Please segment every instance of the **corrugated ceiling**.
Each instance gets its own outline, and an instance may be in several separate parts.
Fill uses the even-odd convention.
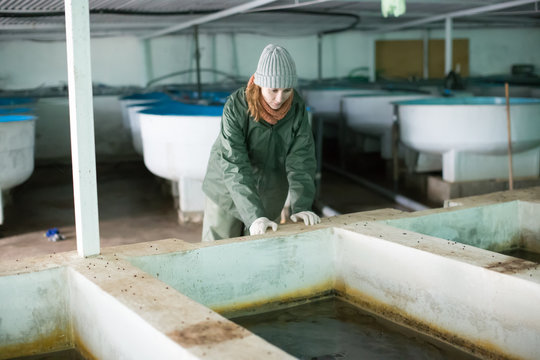
[[[464,16],[453,17],[453,27],[459,28],[520,27],[540,27],[540,1],[452,0],[406,0],[407,9],[405,14],[397,18],[391,17],[385,18],[381,16],[380,1],[354,0],[331,1],[323,0],[279,0],[264,6],[242,13],[199,25],[199,33],[243,32],[282,36],[299,36],[350,29],[362,31],[381,31],[391,26],[418,22],[413,28],[431,29],[444,27],[443,20],[431,22],[422,19],[460,12]],[[243,0],[108,0],[90,0],[90,20],[92,36],[113,36],[124,35],[143,36],[217,12],[250,2]],[[31,39],[52,39],[64,37],[64,0],[0,0],[0,39],[26,38]],[[467,13],[472,9],[492,7],[510,3],[512,7],[474,14]],[[186,33],[193,31],[191,27],[180,31]]]

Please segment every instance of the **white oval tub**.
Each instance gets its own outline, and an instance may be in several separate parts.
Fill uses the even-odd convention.
[[[147,93],[143,93],[133,94],[125,96],[120,97],[119,100],[120,105],[122,114],[123,124],[126,129],[130,129],[130,120],[128,112],[128,107],[132,104],[136,103],[140,104],[149,103],[166,100],[171,100],[170,96],[162,92],[151,92]]]
[[[22,183],[30,177],[34,169],[35,121],[36,117],[29,115],[5,115],[0,117],[0,216],[0,224],[3,224],[3,203],[1,194]]]
[[[431,97],[430,95],[423,95],[416,93],[391,93],[378,91],[365,94],[357,94],[344,96],[341,100],[342,106],[342,113],[348,127],[359,133],[366,134],[380,139],[380,152],[383,159],[392,159],[392,127],[394,120],[394,105],[390,102],[411,99]]]
[[[211,148],[219,133],[223,106],[209,106],[186,104],[177,102],[149,108],[139,112],[139,118],[142,138],[144,162],[146,167],[154,174],[178,184],[179,204],[179,218],[181,222],[193,220],[200,221],[200,214],[204,209],[205,197],[202,191],[202,182],[205,175]],[[196,213],[192,219],[190,214]]]
[[[417,151],[443,155],[443,179],[449,182],[508,178],[508,160],[507,153],[508,145],[506,99],[498,97],[459,97],[455,98],[437,98],[394,102],[398,107],[401,143]],[[513,170],[514,177],[538,177],[540,170],[540,99],[522,98],[510,98],[510,109]]]
[[[122,100],[122,110],[128,120],[128,127],[130,128],[133,147],[138,155],[143,155],[142,140],[139,117],[139,112],[150,107],[165,105],[169,102],[173,104],[184,101],[191,104],[198,101],[202,103],[220,104],[224,104],[227,97],[230,93],[222,91],[212,92],[203,91],[201,100],[197,100],[198,96],[196,91],[177,91],[171,97],[162,93],[153,93],[133,95],[127,99]],[[138,101],[135,99],[142,99]]]
[[[143,110],[154,106],[158,106],[171,101],[171,100],[155,100],[151,101],[147,101],[131,103],[125,107],[128,115],[129,127],[131,135],[132,143],[134,149],[137,154],[143,155],[143,149],[142,140],[139,117],[139,112]]]
[[[314,116],[324,117],[325,122],[326,121],[336,122],[340,114],[340,102],[342,97],[348,95],[374,93],[374,89],[335,88],[330,87],[324,88],[305,89],[301,92],[306,105],[310,107]]]

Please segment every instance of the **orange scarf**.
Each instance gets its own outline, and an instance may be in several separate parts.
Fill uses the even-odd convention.
[[[259,102],[262,108],[261,109],[259,116],[263,119],[270,124],[274,125],[286,115],[290,109],[294,95],[294,92],[281,106],[279,109],[275,110],[270,107],[264,99],[261,93],[259,97]],[[249,81],[247,86],[249,87],[254,85],[254,75],[252,75]]]

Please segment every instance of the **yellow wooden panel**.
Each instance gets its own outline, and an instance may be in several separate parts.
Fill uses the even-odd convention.
[[[445,49],[444,40],[437,40],[429,40],[429,48],[428,52],[429,56],[428,64],[429,78],[435,79],[438,78],[444,78],[446,74],[444,74]],[[452,69],[456,70],[456,66],[458,63],[460,68],[459,75],[466,78],[469,74],[469,39],[453,39],[452,60]]]
[[[377,76],[386,79],[405,78],[415,77],[422,78],[422,58],[423,48],[422,41],[418,40],[386,40],[382,41],[376,41],[376,70]]]
[[[423,78],[423,40],[380,40],[376,42],[376,75],[385,79],[408,79],[415,77],[420,79]],[[428,70],[430,79],[440,79],[445,77],[444,70],[444,40],[440,39],[434,39],[428,41]],[[469,74],[469,39],[453,39],[453,70],[458,63],[460,67],[460,75],[466,78]]]

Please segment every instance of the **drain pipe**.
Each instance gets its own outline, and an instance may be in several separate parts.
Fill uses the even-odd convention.
[[[380,194],[394,201],[399,204],[412,210],[417,211],[429,209],[430,208],[413,200],[404,196],[389,190],[365,179],[349,173],[337,167],[325,163],[324,167],[331,171],[343,176],[358,183],[363,186]]]
[[[342,213],[321,202],[317,200],[316,200],[313,206],[314,208],[318,209],[319,213],[324,217],[331,217],[341,215]]]
[[[200,59],[199,40],[198,25],[194,25],[194,35],[195,49],[196,71],[197,90],[198,96],[198,100],[202,100],[202,91],[201,78]]]

